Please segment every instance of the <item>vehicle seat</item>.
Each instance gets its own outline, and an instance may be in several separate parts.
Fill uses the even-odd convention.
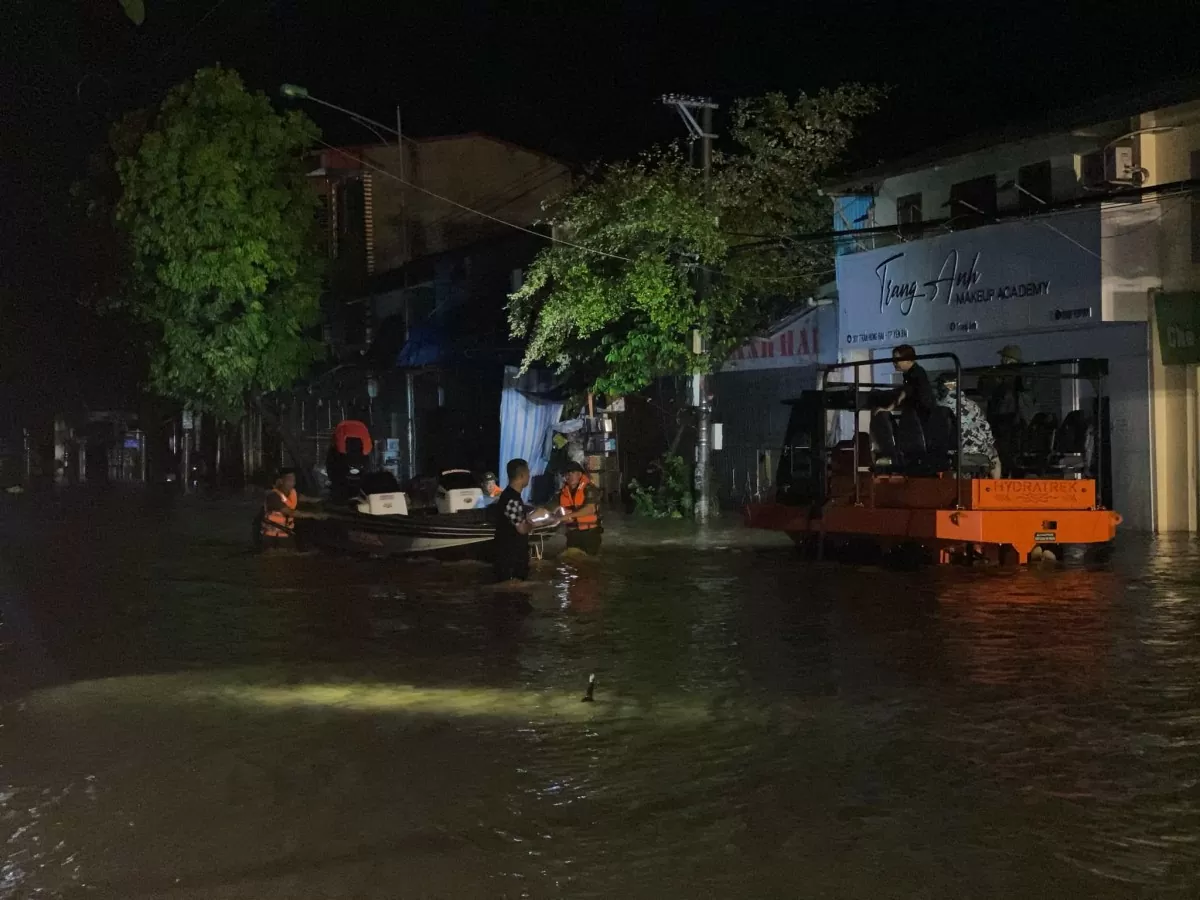
[[[1086,450],[1086,439],[1089,422],[1087,417],[1082,410],[1074,410],[1066,415],[1055,433],[1054,446],[1054,452],[1061,454],[1083,454]]]
[[[870,438],[875,447],[875,459],[886,459],[891,461],[888,465],[881,464],[881,468],[893,469],[899,467],[902,461],[896,438],[896,425],[892,415],[885,412],[879,412],[872,415],[870,425]]]
[[[954,456],[957,452],[957,426],[955,414],[951,408],[938,405],[932,411],[924,427],[929,462],[940,472],[953,467]]]
[[[895,439],[902,465],[907,469],[920,466],[925,463],[927,450],[924,430],[920,419],[915,410],[906,407],[896,419]]]
[[[1060,472],[1064,475],[1073,475],[1082,474],[1087,468],[1088,432],[1090,423],[1085,413],[1081,410],[1074,410],[1066,415],[1054,435],[1054,450],[1051,455],[1050,466],[1056,473]]]
[[[992,470],[992,460],[984,454],[974,453],[964,453],[962,461],[962,471],[965,476],[978,477],[990,477]]]
[[[1054,444],[1058,418],[1051,413],[1040,412],[1035,414],[1025,431],[1022,451],[1018,458],[1018,469],[1020,473],[1033,474],[1044,474],[1054,451]]]

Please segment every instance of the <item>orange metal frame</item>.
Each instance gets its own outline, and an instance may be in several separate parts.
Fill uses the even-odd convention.
[[[1032,549],[1041,544],[1085,544],[1111,541],[1122,519],[1118,513],[1098,507],[1094,480],[1024,479],[970,479],[963,492],[964,508],[956,508],[957,480],[953,477],[915,477],[859,473],[859,503],[855,502],[854,476],[833,476],[830,480],[830,496],[819,512],[810,507],[767,503],[746,507],[746,524],[750,527],[784,531],[799,541],[811,536],[874,538],[881,546],[915,542],[934,552],[940,562],[949,562],[955,553],[970,548],[999,562],[1011,554],[1021,563],[1027,562]]]

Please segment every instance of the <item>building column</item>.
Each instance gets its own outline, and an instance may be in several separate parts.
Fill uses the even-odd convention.
[[[1197,531],[1196,450],[1199,424],[1197,420],[1196,366],[1163,365],[1159,342],[1157,318],[1152,297],[1148,311],[1149,329],[1150,399],[1149,422],[1153,459],[1153,520],[1155,533]]]

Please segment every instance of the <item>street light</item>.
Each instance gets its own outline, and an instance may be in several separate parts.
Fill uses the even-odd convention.
[[[415,144],[416,142],[404,136],[400,128],[387,125],[363,115],[357,112],[312,95],[306,87],[290,83],[285,83],[280,86],[279,93],[284,99],[307,101],[341,113],[366,126],[381,129],[385,132],[394,135],[400,140]],[[397,109],[397,126],[399,126],[399,109]]]

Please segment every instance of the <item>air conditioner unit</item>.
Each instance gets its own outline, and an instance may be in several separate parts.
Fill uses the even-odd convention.
[[[1123,146],[1117,145],[1104,148],[1104,178],[1108,183],[1117,184],[1132,184],[1135,180],[1134,156],[1132,146]]]

